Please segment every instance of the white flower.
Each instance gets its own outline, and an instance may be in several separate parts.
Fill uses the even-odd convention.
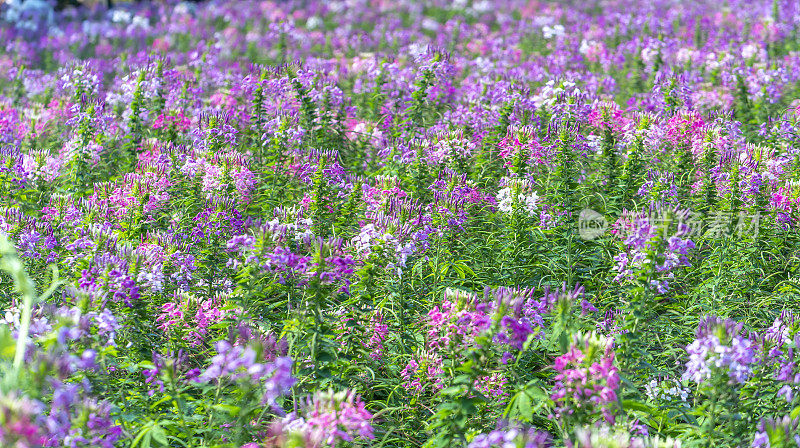
[[[128,30],[132,30],[138,28],[145,30],[150,28],[149,20],[145,17],[136,15],[138,16],[134,16],[128,29]]]
[[[595,42],[593,41],[588,41],[585,39],[583,39],[580,46],[579,51],[582,54],[586,55],[589,51],[595,44]]]
[[[493,9],[493,3],[488,0],[483,0],[473,4],[472,9],[476,12],[480,13],[484,13],[489,11]]]
[[[744,46],[741,51],[742,56],[745,60],[749,60],[759,52],[757,46],[753,44],[749,44],[745,46]]]
[[[111,15],[111,19],[113,23],[124,23],[126,24],[131,22],[132,16],[130,12],[122,10],[113,10]]]
[[[695,51],[689,48],[680,48],[675,55],[676,61],[680,64],[685,64],[692,61],[694,59]]]
[[[557,36],[560,37],[565,35],[565,29],[561,24],[557,24],[552,26],[547,25],[542,27],[542,31],[545,39],[550,39]]]
[[[498,204],[498,206],[499,210],[505,213],[511,213],[513,209],[512,207],[513,203],[512,199],[511,198],[507,198],[503,200]]]
[[[523,202],[525,206],[525,210],[529,213],[530,216],[534,216],[535,212],[538,207],[538,203],[539,197],[535,192],[530,193],[532,194],[526,196],[520,195],[524,200]]]
[[[535,216],[535,213],[538,207],[539,196],[534,192],[527,194],[519,193],[514,197],[511,187],[505,187],[498,192],[497,197],[499,210],[504,213],[509,213],[513,212],[513,207],[515,199],[521,206],[522,210],[526,211],[531,216]]]
[[[429,17],[425,17],[422,21],[422,28],[423,28],[430,31],[437,31],[439,28],[439,22]]]
[[[313,17],[308,18],[306,23],[306,27],[309,29],[315,29],[321,27],[324,23],[322,19],[320,17],[316,16],[311,16]]]
[[[601,144],[602,138],[602,137],[598,135],[591,134],[587,136],[587,145],[599,154],[602,150]]]
[[[644,62],[648,65],[652,65],[656,58],[659,52],[659,48],[651,48],[647,47],[649,48],[644,48],[641,52],[641,57]]]

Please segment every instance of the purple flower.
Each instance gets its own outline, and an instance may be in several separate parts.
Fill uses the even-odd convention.
[[[615,232],[620,233],[624,236],[625,250],[613,258],[617,263],[615,269],[619,274],[614,278],[617,282],[638,280],[643,273],[652,278],[646,284],[661,295],[669,291],[669,281],[674,275],[673,271],[680,266],[691,266],[686,255],[695,247],[694,242],[685,237],[689,229],[682,220],[687,216],[685,211],[659,207],[653,207],[651,214],[624,214],[617,223]],[[669,224],[660,214],[671,216],[678,221],[677,230],[658,225],[662,222]],[[675,230],[674,234],[668,237],[668,232]],[[662,238],[666,238],[666,243]]]
[[[262,400],[263,404],[275,405],[275,400],[280,396],[289,392],[296,380],[292,375],[292,360],[287,357],[278,357],[273,362],[263,363],[256,362],[256,353],[251,347],[231,345],[228,341],[223,340],[216,343],[218,354],[213,357],[209,366],[196,378],[200,382],[220,381],[227,377],[234,381],[241,380],[263,385],[264,389]]]
[[[494,430],[490,432],[477,435],[469,444],[467,448],[505,448],[509,447],[530,448],[545,448],[550,446],[551,435],[546,432],[538,430],[532,427],[527,429],[519,426],[508,425]]]
[[[215,344],[218,354],[211,359],[211,363],[206,369],[198,378],[199,381],[204,382],[219,381],[226,377],[235,380],[250,377],[248,371],[256,365],[255,353],[250,347],[232,346],[229,342],[222,340]]]
[[[40,423],[41,413],[43,406],[39,403],[13,392],[0,396],[0,445],[12,447],[41,447],[48,441],[45,432]]]
[[[762,419],[758,426],[758,432],[755,434],[752,448],[769,448],[775,446],[800,446],[800,431],[798,430],[800,425],[800,419],[796,418],[791,418],[788,414],[780,419],[768,418]]]
[[[707,382],[718,372],[727,376],[729,384],[742,384],[752,375],[752,366],[756,361],[753,345],[748,337],[741,335],[742,324],[729,320],[723,320],[713,316],[708,316],[701,321],[696,338],[686,349],[689,356],[683,378],[699,383]]]
[[[37,245],[42,239],[42,235],[35,231],[32,229],[19,235],[19,248],[22,253],[24,257],[34,258],[38,258],[40,254],[36,249]]]
[[[265,391],[262,400],[262,404],[267,404],[274,405],[277,398],[282,395],[288,393],[293,385],[295,384],[296,380],[292,375],[292,369],[293,361],[287,357],[279,357],[271,364],[269,368],[271,375],[265,381],[264,385]]]

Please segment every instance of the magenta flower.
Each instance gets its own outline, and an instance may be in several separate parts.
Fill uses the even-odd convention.
[[[619,371],[614,365],[613,341],[593,334],[583,335],[577,334],[568,352],[556,359],[553,367],[556,372],[555,383],[551,392],[551,398],[556,404],[556,414],[559,418],[581,422],[591,422],[598,414],[610,423],[614,423],[617,399],[617,393],[620,383]]]
[[[367,439],[373,439],[372,414],[366,410],[364,402],[351,391],[345,391],[337,392],[329,391],[327,392],[318,392],[308,399],[300,412],[290,414],[282,422],[284,431],[292,437],[302,440],[306,447],[319,447],[334,446],[340,441],[352,441],[359,437]]]

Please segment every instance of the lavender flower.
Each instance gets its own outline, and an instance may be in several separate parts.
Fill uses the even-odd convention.
[[[728,384],[742,384],[752,375],[752,366],[756,361],[753,345],[749,337],[741,334],[743,325],[731,320],[725,320],[712,316],[707,316],[700,322],[695,341],[686,348],[689,358],[683,378],[699,383],[711,381],[714,375],[719,372],[726,376]]]
[[[274,406],[277,398],[289,392],[296,380],[292,375],[292,360],[287,357],[278,357],[273,362],[261,363],[256,361],[256,352],[249,346],[244,347],[232,345],[225,340],[216,342],[217,355],[212,358],[211,363],[196,379],[200,382],[219,382],[226,378],[235,381],[244,381],[262,385],[264,389],[262,403]]]
[[[550,446],[550,435],[534,428],[526,428],[512,425],[508,425],[487,433],[479,434],[469,443],[468,448],[508,448],[512,447],[517,448],[544,448]]]
[[[752,446],[754,448],[786,447],[791,446],[800,446],[800,432],[797,431],[800,424],[800,419],[791,417],[787,415],[779,419],[769,418],[762,419],[758,426],[758,432],[755,434]]]

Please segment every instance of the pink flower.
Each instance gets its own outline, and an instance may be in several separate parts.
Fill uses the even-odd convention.
[[[614,354],[611,342],[592,334],[585,336],[578,334],[569,351],[555,360],[553,368],[557,373],[554,386],[551,392],[551,398],[556,404],[556,414],[562,418],[575,418],[593,421],[598,411],[610,424],[614,422],[614,411],[617,400],[616,392],[620,384],[619,370],[613,365]]]

